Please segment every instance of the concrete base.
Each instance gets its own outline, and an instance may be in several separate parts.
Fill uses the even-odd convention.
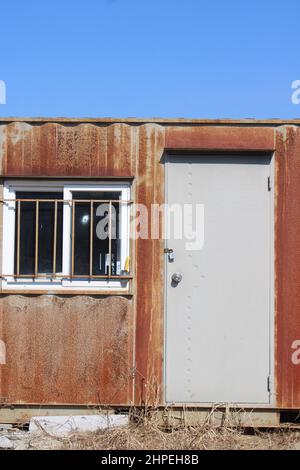
[[[105,429],[111,429],[117,427],[129,425],[129,419],[128,415],[123,415],[119,414],[117,415],[89,415],[67,416],[52,416],[34,417],[30,420],[29,429],[30,432],[38,432],[43,431],[54,436],[62,436],[76,432],[96,432]]]
[[[173,427],[185,425],[186,426],[201,426],[205,425],[235,427],[251,427],[255,428],[262,427],[278,427],[280,423],[280,412],[275,410],[258,410],[248,409],[240,410],[225,408],[223,409],[167,409],[162,414],[162,420],[165,426]]]
[[[215,408],[177,408],[157,408],[151,412],[148,408],[147,413],[154,413],[158,419],[162,426],[171,427],[208,425],[217,426],[240,427],[280,427],[280,410],[272,409],[247,409]],[[101,407],[57,406],[27,406],[15,405],[0,408],[0,424],[5,423],[20,424],[28,424],[33,417],[62,416],[97,415],[108,416],[121,412],[116,408]],[[122,414],[127,412],[133,415],[137,414],[142,414],[145,410],[141,408],[122,407]]]
[[[9,423],[21,425],[22,424],[28,424],[33,417],[63,416],[94,415],[110,415],[115,413],[114,408],[81,406],[54,406],[14,405],[10,406],[0,407],[0,424]]]

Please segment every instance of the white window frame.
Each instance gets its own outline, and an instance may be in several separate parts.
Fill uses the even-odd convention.
[[[2,290],[58,290],[94,290],[113,290],[129,291],[129,279],[98,279],[78,278],[48,279],[18,278],[14,277],[15,235],[16,192],[22,191],[39,192],[62,192],[64,201],[72,201],[72,191],[90,191],[97,192],[104,191],[108,193],[107,199],[110,199],[109,192],[117,191],[121,193],[121,199],[129,204],[120,204],[120,224],[119,228],[121,255],[121,269],[123,269],[129,253],[130,245],[129,236],[130,214],[130,183],[124,182],[83,181],[53,180],[6,180],[3,187],[3,236],[2,259],[2,272],[5,276],[1,283]],[[63,239],[62,276],[71,276],[71,228],[72,206],[66,202],[63,205]]]

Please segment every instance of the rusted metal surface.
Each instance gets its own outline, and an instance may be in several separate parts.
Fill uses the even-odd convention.
[[[300,365],[294,365],[291,360],[291,343],[300,337],[300,229],[300,129],[296,127],[300,121],[208,120],[180,120],[148,119],[151,123],[141,120],[87,119],[19,120],[12,122],[0,118],[0,162],[3,177],[41,177],[132,178],[133,200],[149,207],[153,203],[164,203],[164,173],[163,150],[272,151],[276,149],[276,303],[276,396],[278,408],[300,408]],[[13,292],[0,298],[0,335],[7,345],[7,364],[0,367],[0,395],[10,403],[57,404],[103,404],[118,405],[163,403],[163,293],[164,287],[163,244],[162,240],[140,239],[132,244],[133,275],[132,296],[105,295],[97,296],[74,291],[74,296],[54,295],[27,295]]]
[[[152,404],[162,401],[163,361],[163,319],[164,313],[163,300],[164,296],[163,251],[164,246],[162,240],[140,239],[136,245],[136,284],[137,288],[136,303],[136,374],[135,403],[140,404]],[[136,201],[148,206],[152,203],[161,204],[164,200],[164,169],[161,159],[164,148],[164,134],[162,128],[142,126],[139,132],[139,156],[136,171]],[[150,217],[151,211],[149,211],[149,221],[148,225],[150,228]]]
[[[63,297],[59,296],[33,296],[7,295],[0,298],[2,339],[6,342],[7,354],[7,364],[1,366],[1,395],[8,403],[91,404],[127,404],[131,394],[130,364],[132,359],[132,301],[121,297],[108,297],[100,299],[96,297],[84,296]]]
[[[212,127],[203,126],[199,127],[173,127],[167,127],[166,134],[166,148],[172,150],[195,150],[199,149],[203,151],[208,150],[212,150],[225,151],[229,150],[240,151],[269,151],[275,149],[275,133],[273,128],[269,127],[236,127],[232,126]]]
[[[295,340],[300,340],[300,212],[300,129],[295,127],[283,127],[277,130],[276,152],[277,156],[277,198],[276,249],[276,344],[276,356],[277,406],[284,408],[300,408],[300,364],[296,364],[292,359],[293,352],[292,345]]]
[[[133,252],[134,263],[133,298],[122,298],[110,293],[109,297],[79,296],[73,297],[47,296],[21,296],[13,293],[0,299],[5,340],[9,351],[8,361],[5,367],[1,394],[10,402],[35,403],[69,403],[128,404],[153,399],[161,401],[163,333],[163,258],[160,250],[161,240],[143,240]],[[164,148],[164,131],[162,127],[154,124],[135,126],[124,124],[113,124],[105,127],[86,124],[71,126],[52,123],[34,125],[18,122],[0,128],[1,134],[0,153],[3,176],[48,177],[116,177],[133,178],[133,199],[149,207],[153,201],[163,201],[163,165],[159,164]],[[87,344],[82,352],[83,339],[80,332],[87,334]],[[46,357],[50,354],[50,366],[46,367]],[[28,381],[35,385],[23,387]],[[83,358],[78,362],[81,352]]]
[[[130,177],[134,174],[135,160],[132,156],[132,145],[136,142],[135,129],[127,125],[114,124],[107,127],[99,127],[89,124],[80,124],[76,126],[67,126],[52,123],[39,126],[32,126],[26,123],[13,123],[7,125],[5,134],[2,139],[3,174],[7,176],[68,176],[79,177],[99,176]]]
[[[215,125],[246,126],[251,125],[255,127],[263,125],[279,126],[288,124],[293,125],[300,125],[300,119],[288,119],[284,120],[279,118],[267,119],[257,119],[253,118],[237,119],[228,119],[224,118],[218,119],[190,118],[173,118],[151,117],[140,118],[134,117],[119,118],[101,117],[90,118],[62,117],[42,118],[44,117],[0,117],[0,123],[20,122],[33,123],[43,123],[47,122],[56,123],[75,124],[84,123],[101,124],[101,125],[117,123],[134,124],[147,124],[152,123],[164,125],[169,124],[173,125],[180,124],[181,126],[193,124],[200,125]]]

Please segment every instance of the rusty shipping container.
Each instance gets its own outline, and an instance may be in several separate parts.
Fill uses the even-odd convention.
[[[65,119],[1,118],[0,126],[1,196],[1,248],[2,282],[0,302],[0,337],[3,355],[0,367],[0,394],[2,405],[0,413],[8,409],[20,410],[19,418],[30,409],[51,408],[58,409],[106,406],[117,408],[146,405],[203,408],[216,401],[236,403],[244,408],[281,412],[300,408],[300,152],[300,121],[290,121],[154,119]],[[192,369],[177,356],[178,376],[192,371],[192,391],[176,392],[177,380],[168,378],[167,356],[174,350],[165,346],[168,336],[166,317],[166,292],[169,281],[171,246],[165,243],[163,237],[131,237],[129,245],[130,274],[119,280],[120,268],[112,268],[112,255],[110,250],[110,283],[108,288],[90,288],[90,279],[77,286],[75,277],[56,289],[48,282],[43,283],[36,279],[18,282],[19,263],[23,264],[22,251],[32,249],[19,243],[20,228],[27,213],[18,212],[18,202],[13,202],[14,232],[9,232],[9,215],[5,216],[9,188],[15,184],[23,207],[29,207],[24,197],[25,186],[35,188],[52,187],[51,192],[64,181],[68,190],[70,184],[85,184],[88,191],[95,191],[96,184],[110,185],[117,191],[129,187],[128,211],[133,203],[142,204],[151,212],[152,205],[164,205],[168,193],[166,161],[198,162],[201,176],[203,157],[209,166],[209,158],[220,165],[238,158],[242,162],[257,161],[261,158],[272,162],[273,173],[267,184],[273,195],[270,211],[272,224],[270,248],[271,256],[270,323],[266,331],[271,340],[264,345],[269,355],[261,360],[268,362],[270,372],[266,377],[267,400],[254,399],[238,400],[239,393],[233,393],[232,398],[210,399],[209,389],[201,396],[205,374],[197,365],[200,357],[192,357]],[[255,378],[255,365],[251,364],[251,357],[255,358],[255,340],[243,374]],[[186,341],[183,331],[176,339],[180,353],[180,342]],[[12,262],[7,247],[13,245],[15,258]],[[207,365],[212,368],[208,358],[213,354],[207,344]],[[178,188],[184,185],[184,171],[178,181]],[[4,272],[10,262],[14,273]],[[259,341],[263,326],[255,331]],[[240,264],[241,278],[247,267]],[[237,382],[232,378],[232,390],[237,389]],[[203,350],[191,348],[191,355]],[[42,222],[35,220],[37,232]],[[128,289],[115,288],[123,283]],[[224,350],[217,352],[221,360]],[[224,346],[232,344],[230,337]],[[214,325],[216,338],[219,329]],[[240,174],[248,178],[243,169]],[[36,264],[35,275],[40,270]],[[11,274],[12,283],[6,279]]]

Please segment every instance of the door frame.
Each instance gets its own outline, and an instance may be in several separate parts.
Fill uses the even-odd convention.
[[[230,151],[220,151],[214,152],[201,150],[190,152],[184,151],[166,152],[164,156],[165,183],[164,188],[164,196],[165,204],[168,205],[169,172],[170,162],[170,157],[177,156],[183,158],[185,157],[190,158],[200,156],[222,156],[226,157],[231,156],[242,157],[252,155],[255,157],[261,156],[263,157],[270,156],[270,224],[270,271],[269,294],[270,301],[269,316],[269,403],[263,404],[260,403],[256,404],[235,403],[231,405],[243,408],[252,408],[263,409],[274,408],[276,404],[275,364],[275,255],[275,208],[276,174],[275,170],[276,160],[276,152],[238,152],[234,150]],[[181,407],[185,404],[180,402],[171,403],[166,401],[167,385],[166,369],[167,347],[167,272],[168,260],[167,253],[164,252],[164,279],[163,283],[164,293],[164,299],[163,303],[164,307],[164,311],[163,315],[164,321],[164,329],[163,336],[164,340],[163,351],[162,371],[163,383],[163,396],[164,404]],[[186,405],[190,407],[203,408],[212,407],[214,402],[188,402]],[[165,226],[164,241],[164,249],[169,248]]]

